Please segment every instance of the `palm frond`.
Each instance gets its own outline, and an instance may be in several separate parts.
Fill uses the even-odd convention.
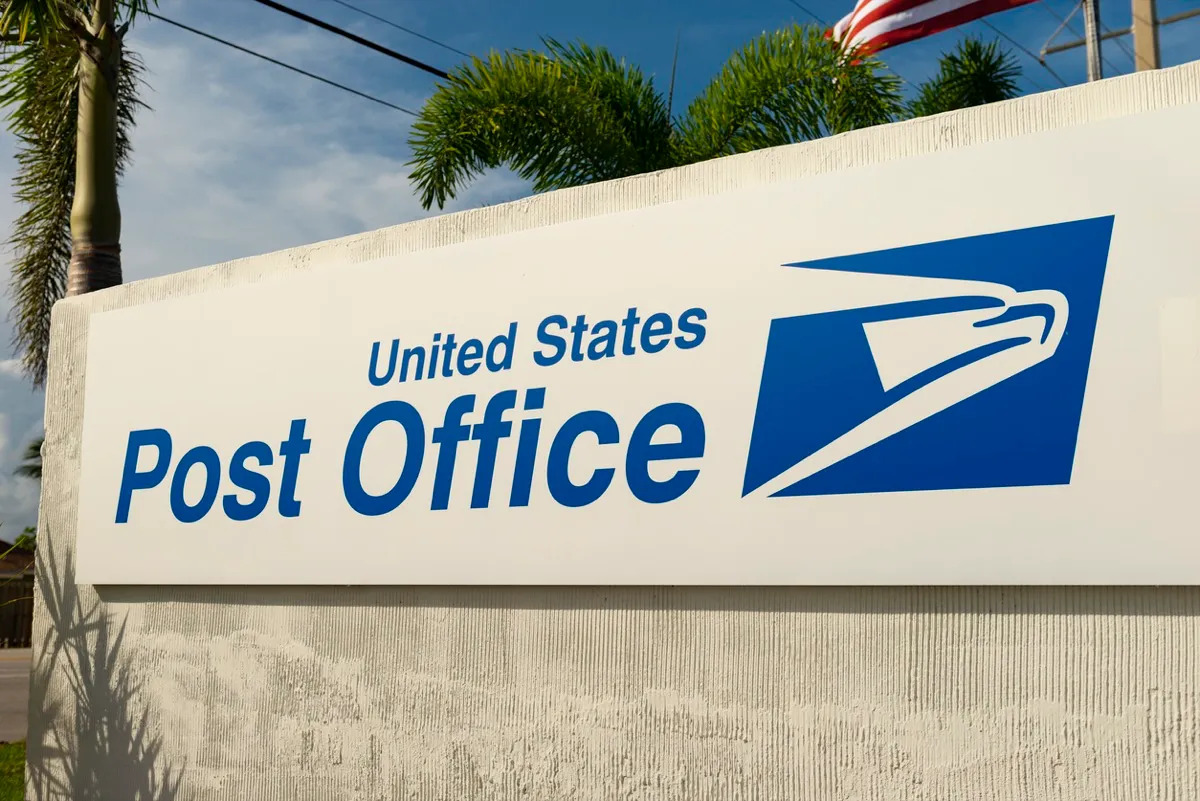
[[[439,208],[472,178],[489,168],[507,165],[531,182],[538,192],[631,175],[669,165],[671,128],[664,101],[641,71],[615,58],[607,49],[546,40],[547,53],[527,51],[495,52],[457,68],[426,103],[412,128],[412,178],[426,209],[436,203]]]
[[[122,0],[118,3],[117,14],[118,21],[127,25],[131,25],[139,15],[146,13],[150,8],[158,6],[158,0]]]
[[[75,169],[75,130],[77,113],[75,67],[79,57],[77,45],[69,39],[61,38],[48,42],[34,41],[9,53],[5,61],[4,91],[0,95],[0,104],[10,108],[9,128],[18,139],[18,171],[14,180],[15,198],[24,209],[16,220],[10,241],[14,254],[10,290],[13,303],[14,347],[22,356],[24,368],[37,385],[45,379],[51,306],[63,295],[71,247],[69,228]]]
[[[941,56],[938,75],[919,86],[918,94],[908,108],[912,116],[925,116],[1015,98],[1019,92],[1017,81],[1021,74],[1020,66],[1012,54],[1002,50],[996,42],[985,43],[978,38],[967,38],[959,43],[954,50]]]
[[[14,472],[15,475],[37,479],[42,478],[42,457],[41,453],[44,437],[39,437],[28,444],[22,456],[22,462]]]
[[[14,226],[10,241],[14,254],[10,290],[13,302],[14,348],[21,354],[25,371],[37,386],[46,380],[51,306],[63,296],[71,248],[70,218],[75,176],[78,83],[75,71],[81,54],[78,42],[70,35],[58,35],[47,41],[32,37],[23,45],[8,45],[0,62],[0,105],[8,109],[8,128],[18,139],[18,173],[14,181],[15,197],[23,209]],[[131,159],[130,136],[138,107],[143,105],[137,98],[143,67],[138,56],[126,51],[118,77],[117,175],[121,175]]]
[[[903,117],[905,112],[901,90],[902,80],[894,73],[888,71],[883,63],[873,57],[847,53],[840,62],[841,68],[827,98],[825,128],[827,134],[837,134],[888,123]]]
[[[60,0],[5,0],[0,8],[0,33],[20,44],[33,40],[37,40],[44,44],[50,43],[56,32],[64,28],[67,15],[74,13],[75,9]]]
[[[21,45],[33,38],[46,45],[64,33],[70,33],[79,38],[87,38],[90,34],[88,23],[96,6],[95,0],[4,0],[0,5],[0,36]],[[151,6],[157,6],[159,0],[117,0],[113,5],[114,22],[123,23],[127,27],[138,15],[147,12]]]
[[[759,37],[732,55],[708,87],[691,104],[679,126],[680,161],[693,161],[818,138],[826,135],[892,121],[902,110],[898,79],[883,72],[878,60],[855,58],[838,50],[817,27],[795,25]]]
[[[32,552],[36,550],[36,528],[32,527],[27,527],[22,533],[16,536],[13,544],[13,548]]]
[[[605,177],[619,177],[664,167],[670,157],[671,120],[666,101],[640,69],[616,58],[609,50],[580,43],[566,45],[548,37],[544,42],[551,56],[564,66],[571,80],[594,96],[601,106],[601,114],[615,121],[623,135],[620,149],[621,163],[614,166],[618,174]]]

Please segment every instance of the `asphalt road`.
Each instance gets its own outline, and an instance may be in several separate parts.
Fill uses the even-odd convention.
[[[0,742],[9,742],[25,739],[27,728],[29,677],[31,649],[0,649]]]

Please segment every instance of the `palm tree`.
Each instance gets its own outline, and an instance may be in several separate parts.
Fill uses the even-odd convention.
[[[9,110],[8,127],[19,140],[16,198],[25,208],[16,223],[11,240],[15,255],[11,284],[16,348],[22,355],[24,368],[37,386],[45,382],[51,306],[58,298],[97,290],[121,283],[120,237],[121,221],[116,184],[130,157],[129,135],[138,103],[136,92],[142,65],[124,46],[124,36],[137,14],[147,9],[150,0],[0,0],[0,104]]]
[[[41,448],[45,437],[39,437],[27,445],[22,457],[22,462],[14,472],[15,475],[27,477],[40,481],[42,477],[42,465]],[[18,536],[14,542],[14,547],[32,551],[36,549],[36,543],[37,531],[36,527],[27,527],[22,534]]]
[[[413,179],[425,208],[443,205],[483,170],[508,165],[532,183],[537,192],[586,184],[824,136],[923,114],[1016,95],[1013,59],[967,42],[943,59],[935,93],[924,103],[904,104],[900,79],[887,71],[877,58],[839,51],[816,27],[793,26],[760,36],[733,54],[710,84],[676,120],[669,103],[638,68],[619,60],[604,48],[545,40],[546,52],[513,51],[476,58],[455,70],[424,105],[411,133]],[[958,78],[965,70],[972,80]]]
[[[42,462],[41,449],[45,437],[40,437],[28,444],[22,458],[22,462],[13,473],[16,475],[40,480],[42,476]]]
[[[1016,96],[1018,91],[1016,81],[1021,71],[1012,55],[1001,51],[995,42],[985,44],[980,39],[968,38],[960,43],[954,51],[941,57],[937,75],[919,88],[918,95],[908,107],[912,116],[925,116],[1009,99]]]

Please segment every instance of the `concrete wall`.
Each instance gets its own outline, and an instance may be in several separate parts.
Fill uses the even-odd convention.
[[[489,588],[77,588],[72,577],[86,337],[91,313],[542,225],[1200,100],[1200,63],[983,108],[521,201],[134,284],[56,305],[48,395],[30,737],[30,797],[130,799],[1015,799],[1200,799],[1200,589],[1190,588]]]

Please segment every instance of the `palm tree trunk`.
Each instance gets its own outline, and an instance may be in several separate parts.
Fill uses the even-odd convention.
[[[114,28],[114,0],[95,0],[89,28],[94,40],[83,43],[83,54],[80,58],[76,170],[71,218],[72,253],[67,274],[67,296],[77,295],[121,284],[120,232],[121,222],[117,191],[117,80],[122,52],[121,36]]]

